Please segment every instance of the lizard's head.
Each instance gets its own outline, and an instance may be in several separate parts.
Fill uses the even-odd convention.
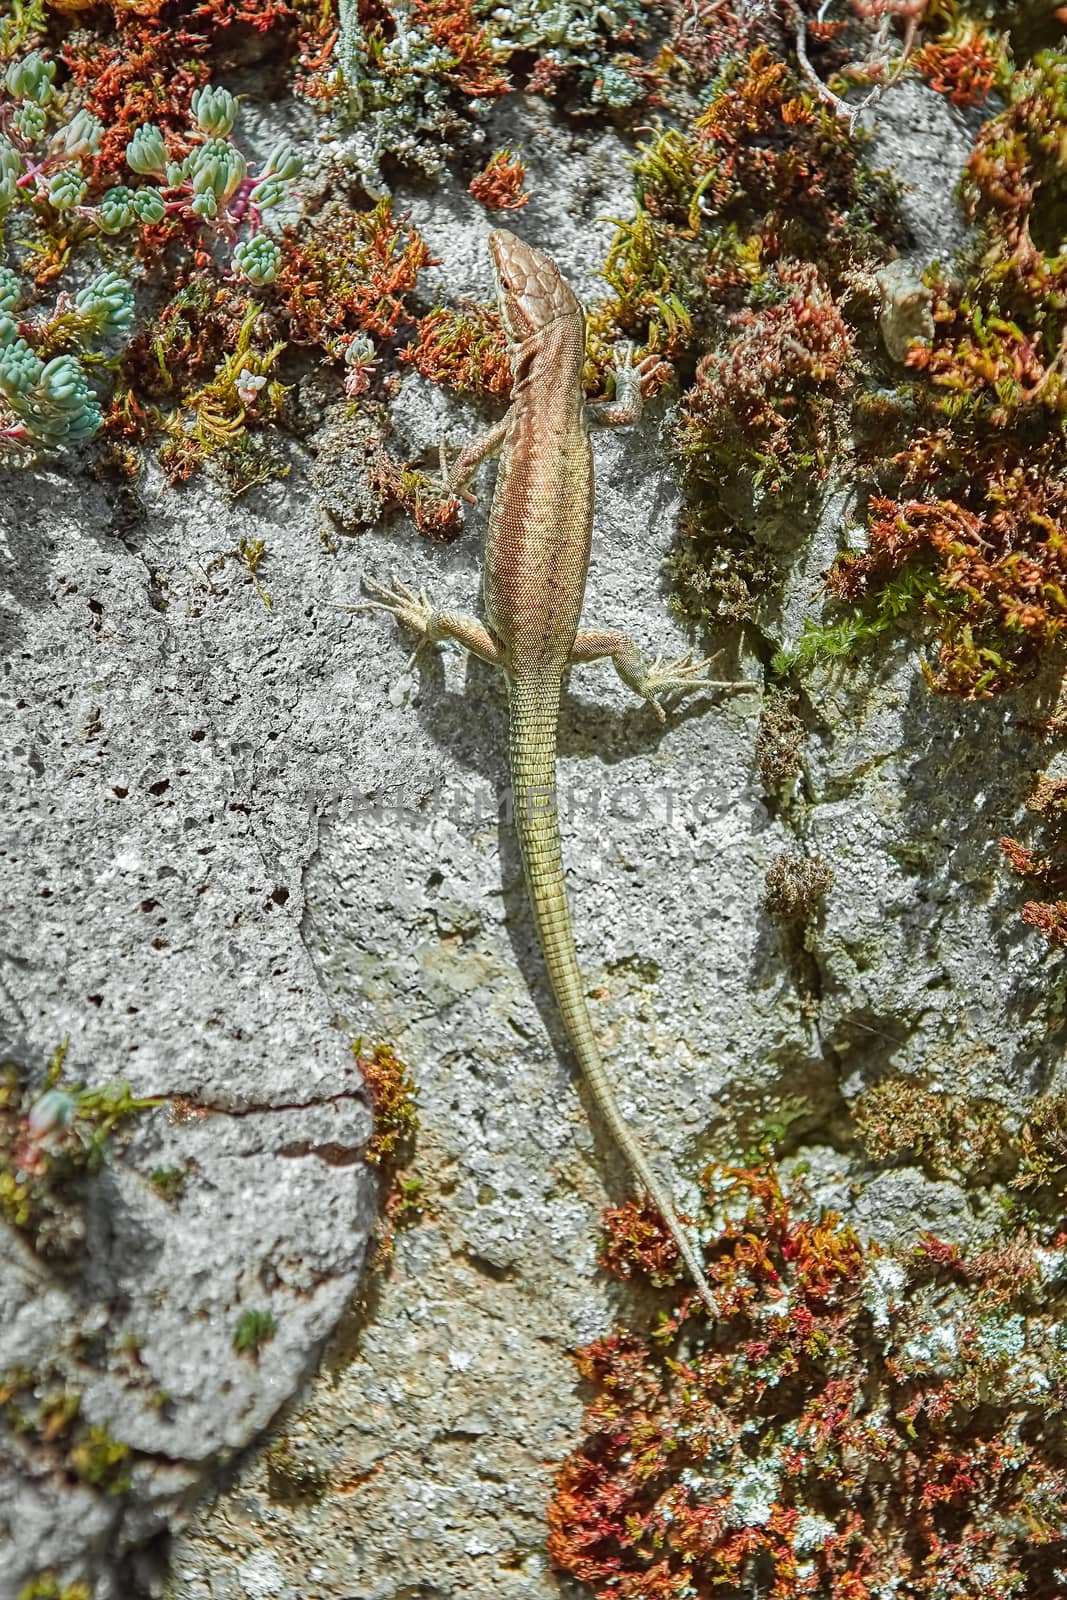
[[[491,232],[489,242],[501,317],[509,344],[514,348],[557,318],[581,311],[580,303],[553,261],[506,230],[498,229]]]

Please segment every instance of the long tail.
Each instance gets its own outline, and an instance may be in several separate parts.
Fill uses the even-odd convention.
[[[705,1303],[717,1315],[715,1300],[696,1251],[679,1220],[671,1193],[656,1175],[621,1113],[597,1045],[586,1006],[565,887],[558,822],[555,759],[561,686],[559,676],[546,674],[514,681],[510,685],[510,760],[514,811],[531,905],[549,977],[571,1046],[601,1115],[636,1176],[655,1202]]]

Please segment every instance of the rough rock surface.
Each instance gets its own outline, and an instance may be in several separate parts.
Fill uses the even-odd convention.
[[[574,1441],[581,1408],[568,1350],[603,1329],[623,1302],[594,1266],[599,1210],[628,1187],[615,1151],[585,1113],[541,973],[506,811],[503,692],[489,669],[443,651],[403,674],[411,643],[382,615],[334,609],[391,568],[445,605],[472,606],[484,497],[456,545],[430,545],[402,526],[322,549],[308,463],[294,450],[292,477],[227,510],[206,488],[165,493],[151,479],[121,522],[101,489],[56,478],[14,480],[1,517],[11,544],[14,699],[5,812],[13,918],[4,973],[14,1052],[37,1069],[65,1033],[80,1077],[127,1077],[136,1094],[184,1095],[207,1114],[179,1123],[161,1109],[136,1125],[76,1282],[44,1285],[12,1242],[2,1290],[18,1312],[2,1333],[72,1375],[90,1410],[139,1451],[131,1494],[113,1503],[62,1485],[44,1460],[20,1463],[24,1501],[10,1521],[28,1563],[75,1571],[88,1558],[106,1596],[150,1591],[181,1600],[418,1600],[489,1595],[525,1600],[577,1593],[549,1572],[542,1548],[552,1465]],[[887,1065],[1011,1103],[1049,1081],[1060,1043],[1049,1031],[1045,948],[1017,924],[995,850],[1022,803],[1014,705],[962,711],[930,699],[905,641],[813,686],[801,809],[779,816],[755,770],[758,693],[694,698],[661,728],[601,664],[574,672],[559,746],[566,861],[592,1015],[632,1125],[684,1193],[702,1158],[755,1141],[766,1118],[795,1120],[802,1155],[836,1204],[849,1197],[849,1169],[817,1131]],[[587,616],[626,626],[650,651],[684,649],[660,576],[679,502],[655,407],[640,431],[596,439],[599,494]],[[374,1186],[354,1155],[368,1134],[347,1044],[357,1034],[394,1043],[419,1082],[424,1219],[397,1239],[395,1262],[364,1315],[341,1316],[362,1264]],[[579,149],[529,107],[532,203],[520,223],[591,291],[592,220],[627,204],[626,149],[608,134]],[[146,1539],[290,1399],[332,1327],[325,1366],[273,1435],[175,1541],[164,1589],[146,1562],[135,1579],[120,1553]],[[973,1223],[961,1190],[898,1171],[867,1187],[855,1220],[878,1238],[926,1225],[961,1238]],[[949,196],[962,155],[950,139],[935,146],[907,108],[888,151],[900,173],[922,151],[916,240],[959,238]],[[484,221],[449,191],[415,201],[416,221],[447,266],[449,294],[485,292]],[[786,937],[761,907],[767,867],[797,848],[826,859],[835,873],[822,918],[802,940]],[[792,641],[848,511],[828,493],[816,545],[799,552],[769,647]],[[395,406],[404,451],[432,450],[442,426],[461,439],[477,419],[412,376]],[[148,1409],[117,1373],[125,1327],[145,1336],[141,1359],[172,1407]],[[262,1305],[279,1327],[256,1364],[230,1349],[236,1316]],[[268,608],[228,554],[241,531],[266,541]],[[143,1181],[152,1167],[191,1159],[195,1176],[174,1210]],[[95,1316],[112,1341],[92,1369],[70,1348],[72,1328]],[[760,680],[760,662],[724,656],[721,674]],[[498,115],[491,142],[515,141],[512,106]]]
[[[303,877],[316,848],[315,790],[337,779],[343,687],[330,680],[351,670],[324,650],[311,623],[295,639],[288,618],[305,617],[323,552],[291,491],[260,497],[253,525],[270,546],[273,609],[268,610],[231,556],[238,522],[208,493],[170,494],[148,481],[136,508],[114,504],[97,485],[9,473],[0,509],[6,585],[2,790],[5,933],[0,969],[3,1055],[38,1079],[55,1045],[68,1037],[67,1075],[91,1085],[124,1078],[135,1096],[181,1098],[137,1117],[125,1150],[90,1183],[84,1245],[66,1271],[50,1271],[6,1228],[0,1236],[0,1371],[26,1366],[49,1391],[81,1394],[81,1416],[132,1447],[130,1494],[106,1499],[66,1482],[56,1447],[25,1440],[6,1463],[1,1594],[11,1594],[43,1567],[97,1577],[99,1597],[125,1593],[121,1554],[151,1536],[220,1463],[254,1439],[304,1377],[359,1279],[377,1202],[375,1180],[358,1160],[371,1128],[361,1080],[308,952]],[[278,1330],[256,1362],[231,1348],[243,1312],[270,1312]],[[156,1169],[184,1170],[184,1192],[170,1203],[148,1181]]]

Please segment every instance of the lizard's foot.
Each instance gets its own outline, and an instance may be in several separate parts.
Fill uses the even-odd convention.
[[[363,581],[365,588],[376,598],[359,603],[348,608],[354,611],[366,611],[379,610],[391,615],[402,624],[414,630],[419,636],[416,648],[405,665],[403,675],[408,676],[413,670],[419,655],[426,645],[437,641],[440,636],[435,625],[435,613],[424,590],[415,591],[391,574],[389,587],[365,575]]]
[[[365,587],[375,598],[346,608],[355,611],[381,610],[419,634],[418,646],[405,667],[405,675],[410,674],[424,646],[452,641],[491,665],[500,667],[503,663],[497,640],[480,619],[461,612],[440,612],[432,606],[424,590],[416,591],[390,574],[390,587],[364,576]]]
[[[662,722],[666,718],[659,696],[674,692],[691,692],[705,687],[731,690],[750,689],[758,687],[748,682],[719,680],[708,677],[706,671],[714,657],[694,659],[692,651],[670,662],[658,655],[650,665],[633,640],[619,630],[580,629],[576,635],[570,658],[573,663],[610,658],[623,682],[636,694],[652,705]]]
[[[430,480],[433,487],[446,499],[458,498],[471,505],[477,505],[477,496],[470,492],[465,483],[461,484],[453,483],[457,465],[448,462],[446,439],[442,436],[439,441],[439,477]]]
[[[361,611],[380,610],[388,613],[426,638],[432,634],[433,609],[424,590],[415,591],[390,574],[391,588],[366,575],[363,580],[365,588],[376,598],[351,606],[352,610]]]
[[[642,694],[653,706],[661,720],[665,720],[665,713],[659,697],[665,694],[691,692],[701,689],[743,690],[754,689],[757,685],[741,680],[719,680],[708,677],[705,672],[715,657],[695,659],[691,650],[681,657],[669,662],[658,656],[646,670],[641,688]]]
[[[627,425],[638,421],[641,415],[644,398],[658,386],[661,376],[669,375],[671,368],[655,353],[650,353],[635,363],[633,345],[624,342],[614,346],[613,361],[610,370],[614,380],[615,400],[593,402],[586,405],[585,414],[588,425],[597,428]]]
[[[656,351],[649,351],[638,361],[634,360],[634,345],[628,341],[617,344],[613,347],[613,368],[617,376],[621,371],[631,376],[626,381],[638,383],[643,398],[647,399],[672,376],[674,368]]]

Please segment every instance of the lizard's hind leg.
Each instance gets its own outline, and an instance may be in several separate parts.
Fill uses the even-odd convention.
[[[408,666],[413,664],[421,647],[451,639],[491,665],[501,666],[501,656],[496,642],[484,623],[467,613],[440,612],[434,609],[423,590],[415,591],[392,575],[391,586],[385,586],[368,577],[364,578],[365,586],[375,598],[350,607],[351,610],[379,610],[387,612],[419,635],[418,644]]]
[[[570,658],[572,662],[585,662],[606,658],[611,659],[619,676],[626,685],[652,705],[661,721],[665,720],[665,713],[659,699],[660,695],[673,692],[691,692],[704,688],[735,690],[750,689],[757,686],[743,681],[718,680],[707,677],[705,673],[713,658],[694,659],[691,651],[671,663],[658,656],[650,665],[635,643],[625,634],[616,630],[580,630],[575,639]]]

